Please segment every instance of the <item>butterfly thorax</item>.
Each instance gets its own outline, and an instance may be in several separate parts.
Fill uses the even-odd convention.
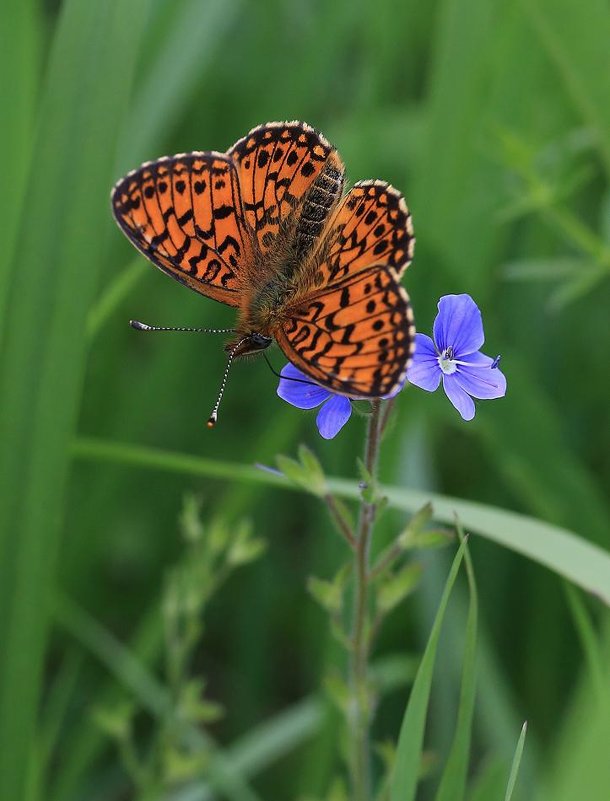
[[[338,158],[330,157],[320,174],[302,198],[293,200],[293,211],[281,224],[270,248],[264,255],[259,251],[254,260],[254,278],[251,283],[253,290],[242,312],[239,329],[261,332],[271,337],[282,324],[288,310],[312,289],[318,265],[323,257],[319,250],[322,232],[329,218],[339,201],[343,186],[343,167]]]

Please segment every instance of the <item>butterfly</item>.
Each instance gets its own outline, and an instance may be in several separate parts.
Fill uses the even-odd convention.
[[[402,195],[385,181],[360,180],[344,195],[345,167],[337,151],[318,131],[303,122],[272,122],[256,127],[224,153],[213,151],[184,153],[147,162],[118,181],[111,192],[114,218],[133,245],[159,269],[198,293],[238,309],[235,337],[225,348],[229,356],[220,395],[208,424],[214,425],[230,364],[235,358],[262,351],[275,341],[288,359],[310,379],[333,392],[353,398],[377,398],[391,393],[403,382],[414,347],[414,323],[409,299],[399,279],[413,257],[414,239],[411,217]],[[145,330],[158,330],[140,323],[131,324]]]

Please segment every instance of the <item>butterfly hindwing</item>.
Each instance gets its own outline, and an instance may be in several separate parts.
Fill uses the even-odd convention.
[[[266,123],[253,129],[226,153],[233,160],[238,171],[246,221],[256,233],[260,249],[264,255],[273,247],[281,227],[301,205],[308,192],[326,170],[339,185],[339,196],[343,182],[343,165],[336,151],[321,134],[307,124],[299,122]]]
[[[232,306],[239,306],[242,275],[252,260],[253,245],[250,232],[244,222],[238,177],[232,161],[223,154],[212,152],[194,152],[146,163],[117,183],[112,192],[113,212],[120,226],[134,245],[159,268],[180,282],[202,294]]]
[[[311,379],[334,392],[353,397],[378,397],[388,394],[396,388],[404,378],[414,343],[414,327],[409,299],[393,269],[380,265],[375,265],[312,295],[290,311],[282,327],[276,334],[277,341],[287,358]]]
[[[334,284],[375,264],[381,264],[392,268],[399,277],[412,260],[415,241],[410,213],[401,194],[386,182],[375,180],[357,182],[343,199],[330,220],[318,252],[320,261],[315,272],[314,286],[319,287]]]

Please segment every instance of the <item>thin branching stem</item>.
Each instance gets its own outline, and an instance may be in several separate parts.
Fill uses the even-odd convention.
[[[367,673],[369,654],[368,612],[369,600],[369,553],[376,513],[376,502],[363,499],[360,510],[360,515],[354,553],[354,607],[350,664],[352,725],[350,729],[351,741],[351,776],[354,801],[371,801],[371,764],[370,741],[371,703]],[[383,403],[374,399],[368,423],[364,460],[366,469],[372,481],[376,481],[377,466],[381,433],[381,416]]]
[[[355,537],[349,522],[346,518],[336,498],[330,492],[324,496],[324,500],[331,517],[339,533],[347,542],[352,550],[355,546]]]

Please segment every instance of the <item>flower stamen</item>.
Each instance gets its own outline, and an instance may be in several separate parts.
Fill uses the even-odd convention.
[[[454,358],[454,351],[453,347],[449,346],[438,356],[438,361],[440,368],[445,375],[450,375],[456,372],[458,363]]]

